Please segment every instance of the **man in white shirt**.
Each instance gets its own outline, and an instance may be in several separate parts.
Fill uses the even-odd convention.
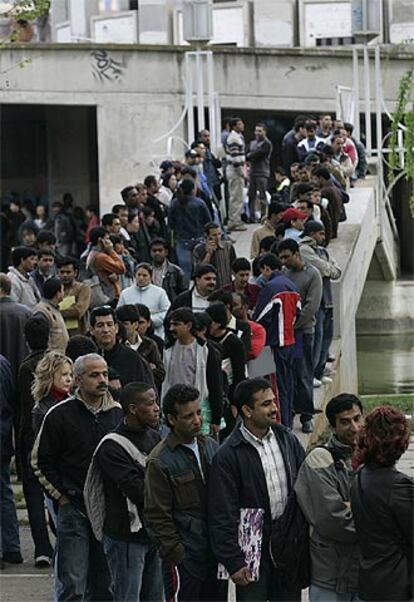
[[[234,393],[232,402],[237,408],[241,420],[214,456],[210,472],[209,507],[211,544],[216,557],[225,567],[236,586],[236,597],[238,601],[270,602],[284,600],[301,601],[300,586],[295,583],[283,583],[283,573],[273,566],[269,551],[269,543],[273,522],[282,516],[305,453],[298,439],[286,428],[276,423],[277,411],[276,399],[269,381],[262,378],[254,378],[240,382]],[[259,566],[256,581],[246,561],[245,552],[239,542],[239,523],[246,510],[250,511],[255,527],[245,534],[248,540],[254,530],[261,545],[261,556],[257,558],[258,544],[255,549],[256,562]],[[263,528],[258,527],[259,516],[263,516]]]

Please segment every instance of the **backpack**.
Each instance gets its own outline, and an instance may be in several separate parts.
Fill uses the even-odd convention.
[[[145,467],[146,457],[127,437],[116,433],[109,433],[101,440],[94,453],[88,470],[83,492],[86,510],[94,535],[98,541],[102,541],[103,535],[103,528],[106,516],[102,472],[96,460],[96,454],[102,443],[107,440],[112,440],[122,447],[130,456],[133,461],[143,467]],[[132,533],[137,532],[143,527],[135,504],[126,498],[128,514],[130,522],[130,529]]]
[[[270,557],[274,566],[279,572],[283,585],[289,592],[297,588],[304,589],[310,585],[310,563],[309,540],[309,525],[304,516],[297,501],[295,491],[291,489],[284,512],[273,522],[269,546]]]

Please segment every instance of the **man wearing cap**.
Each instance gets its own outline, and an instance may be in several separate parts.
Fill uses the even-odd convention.
[[[290,208],[283,212],[281,217],[285,227],[284,239],[292,239],[296,241],[300,241],[300,236],[303,231],[305,222],[307,218],[307,214],[297,209],[293,208]]]
[[[329,353],[329,349],[333,336],[333,303],[331,281],[339,279],[341,275],[341,269],[334,259],[330,257],[328,252],[324,246],[325,238],[325,230],[323,224],[317,221],[309,220],[305,225],[301,240],[299,243],[300,255],[305,262],[315,267],[321,273],[323,287],[321,304],[316,316],[314,340],[314,386],[320,386],[333,381],[324,373]]]

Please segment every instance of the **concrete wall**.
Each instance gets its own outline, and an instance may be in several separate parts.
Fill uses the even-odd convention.
[[[414,292],[414,282],[411,280],[403,280],[391,282],[387,282],[375,280],[367,280],[365,284],[361,301],[358,308],[357,317],[357,326],[358,334],[414,333],[414,308],[413,304]]]
[[[154,142],[167,133],[178,121],[184,105],[183,61],[185,48],[109,45],[31,45],[0,48],[0,103],[96,106],[97,110],[98,152],[101,208],[106,211],[119,197],[119,191],[123,186],[135,182],[153,170],[166,153],[166,141]],[[322,110],[335,111],[336,84],[350,86],[352,82],[352,63],[350,49],[226,49],[215,49],[215,86],[224,109],[262,109],[270,112],[295,111],[318,112]],[[412,55],[409,50],[390,53],[384,48],[383,73],[384,95],[390,109],[395,101],[397,88],[395,84],[411,65]],[[186,137],[182,124],[174,133],[179,138]],[[182,156],[182,149],[178,149],[177,156]]]

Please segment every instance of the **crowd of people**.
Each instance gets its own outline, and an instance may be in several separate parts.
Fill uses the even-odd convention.
[[[346,392],[330,400],[325,412],[333,434],[327,443],[306,454],[292,430],[295,413],[305,434],[313,432],[314,390],[332,381],[333,300],[331,282],[341,277],[341,269],[327,248],[345,217],[350,187],[366,173],[364,148],[352,135],[352,126],[321,114],[318,124],[312,117],[298,117],[283,141],[280,165],[271,173],[272,146],[264,123],[257,123],[251,143],[245,144],[243,120],[232,117],[222,133],[223,152],[218,157],[211,152],[209,131],[202,130],[181,161],[165,160],[160,165],[161,176],[149,175],[140,183],[124,187],[110,213],[100,215],[97,207],[77,208],[71,193],[52,204],[50,216],[45,207],[13,199],[2,211],[2,270],[0,274],[1,470],[1,544],[3,563],[22,563],[18,525],[10,481],[10,466],[13,455],[27,505],[36,567],[54,566],[54,600],[180,601],[227,600],[228,580],[235,584],[237,601],[300,600],[302,588],[310,586],[310,601],[411,600],[411,571],[413,482],[393,467],[408,445],[410,426],[403,415],[389,407],[380,407],[364,419],[360,399]],[[232,233],[247,230],[246,223],[258,223],[251,237],[251,258],[237,256]]]

